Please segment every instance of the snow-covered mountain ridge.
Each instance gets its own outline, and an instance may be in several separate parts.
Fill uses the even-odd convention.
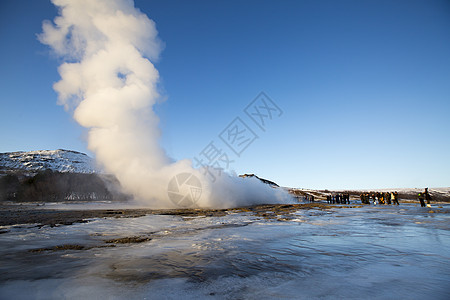
[[[16,171],[22,171],[32,173],[48,169],[60,172],[83,173],[98,173],[100,169],[96,168],[94,159],[83,153],[70,150],[59,149],[57,150],[41,150],[25,152],[14,152],[0,153],[0,173],[6,173]]]

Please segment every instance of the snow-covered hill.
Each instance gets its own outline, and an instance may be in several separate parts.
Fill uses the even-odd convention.
[[[69,150],[57,149],[59,150],[42,150],[26,152],[16,152],[0,153],[0,173],[6,173],[14,171],[22,171],[32,173],[48,169],[61,172],[84,173],[96,173],[100,171],[95,166],[95,161],[86,154]]]

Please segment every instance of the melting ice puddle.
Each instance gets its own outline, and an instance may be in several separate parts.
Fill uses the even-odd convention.
[[[188,218],[173,216],[151,215],[139,218],[97,219],[92,222],[52,228],[20,227],[9,228],[9,232],[0,235],[0,299],[76,299],[80,298],[143,299],[215,298],[220,299],[270,299],[281,298],[312,299],[361,298],[384,299],[448,299],[450,295],[450,222],[447,205],[436,214],[410,206],[386,207],[340,208],[325,212],[304,210],[296,213],[294,220],[282,222],[256,217],[248,213],[230,214],[222,217]],[[133,244],[118,244],[114,247],[55,251],[29,252],[30,249],[52,247],[64,244],[76,244],[91,247],[105,245],[104,240],[134,236],[148,236],[152,240]]]

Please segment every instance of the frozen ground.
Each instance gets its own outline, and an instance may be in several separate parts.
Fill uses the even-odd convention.
[[[223,299],[367,299],[450,299],[450,205],[423,209],[415,205],[403,204],[398,207],[334,207],[330,209],[299,210],[289,215],[272,218],[247,212],[231,212],[221,217],[194,217],[151,215],[135,218],[116,218],[94,219],[90,222],[58,227],[6,226],[0,236],[0,299],[196,299],[200,298]],[[138,237],[144,241],[137,243],[105,243],[105,241],[125,237]],[[76,245],[84,250],[56,250],[55,245]],[[28,251],[45,247],[52,250]]]

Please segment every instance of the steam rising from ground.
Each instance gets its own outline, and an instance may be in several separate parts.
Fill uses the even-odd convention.
[[[283,191],[273,189],[254,178],[244,179],[221,174],[214,183],[202,170],[192,169],[190,160],[172,161],[158,144],[160,133],[158,127],[158,118],[152,109],[159,97],[157,86],[159,75],[152,62],[157,59],[162,48],[154,22],[134,7],[133,1],[121,0],[76,0],[51,0],[60,10],[60,15],[54,19],[54,23],[46,20],[43,24],[43,32],[39,37],[41,42],[48,45],[66,61],[58,69],[61,80],[53,85],[58,95],[58,102],[67,109],[74,108],[74,117],[77,122],[88,129],[88,148],[96,154],[96,159],[107,171],[116,175],[126,192],[131,193],[136,199],[154,207],[172,207],[176,205],[169,200],[167,191],[169,182],[176,174],[189,173],[200,179],[202,186],[202,195],[196,204],[203,207],[226,207],[287,201],[288,197]]]

